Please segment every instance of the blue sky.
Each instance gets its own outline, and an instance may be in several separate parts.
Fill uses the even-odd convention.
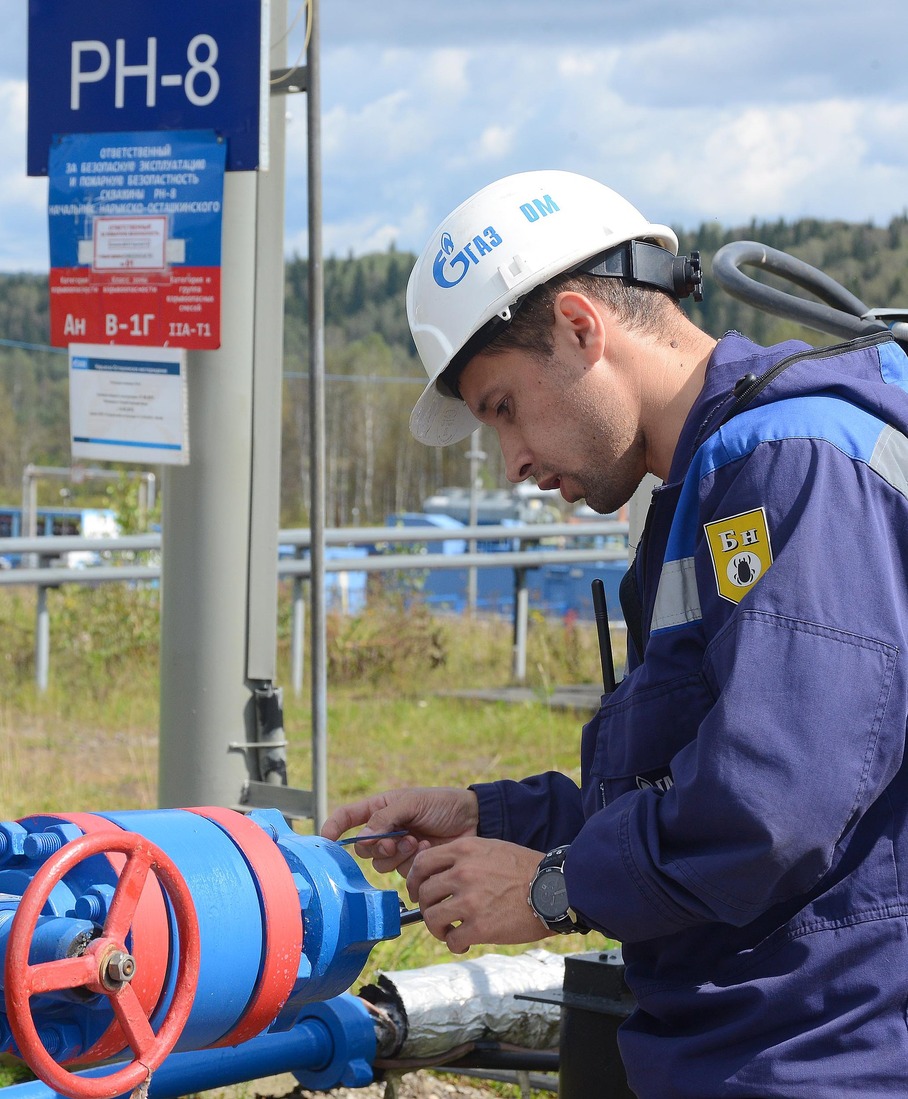
[[[805,216],[882,224],[908,210],[908,69],[901,47],[908,29],[908,7],[903,0],[733,0],[699,7],[652,0],[460,0],[454,5],[415,0],[321,0],[321,34],[324,245],[327,255],[360,254],[389,247],[419,251],[445,213],[476,189],[507,173],[549,166],[583,172],[622,192],[650,218],[686,230],[710,221],[726,226]],[[5,29],[0,44],[0,270],[47,271],[46,182],[25,175],[27,0],[4,0]],[[288,99],[286,252],[306,253],[306,103],[297,95]],[[305,17],[297,0],[289,0],[289,18],[300,15],[289,37],[289,61],[300,53]]]

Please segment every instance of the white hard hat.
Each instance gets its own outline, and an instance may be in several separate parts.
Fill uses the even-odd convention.
[[[457,356],[475,354],[487,340],[477,336],[494,317],[507,324],[512,306],[535,287],[601,253],[629,241],[652,242],[676,256],[679,242],[670,227],[648,222],[636,208],[613,190],[590,178],[564,171],[546,170],[511,175],[487,186],[463,203],[439,225],[414,266],[407,288],[407,313],[411,332],[430,381],[409,418],[411,433],[421,442],[441,447],[462,440],[480,425],[464,402],[437,381]]]

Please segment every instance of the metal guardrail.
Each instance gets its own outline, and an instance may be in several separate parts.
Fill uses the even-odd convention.
[[[510,541],[537,546],[558,539],[585,537],[627,537],[627,522],[605,520],[580,524],[546,524],[518,526],[490,525],[449,529],[430,527],[410,527],[334,528],[325,532],[326,546],[367,546],[398,543],[422,543],[452,541]],[[554,547],[527,551],[496,551],[492,561],[487,553],[459,554],[377,554],[370,557],[332,558],[325,562],[326,571],[338,572],[413,569],[536,565],[622,559],[627,555],[623,549],[606,547],[572,550]],[[0,539],[0,557],[21,556],[58,559],[71,552],[95,553],[99,556],[161,551],[160,533],[121,536],[115,539],[67,536]],[[161,567],[122,561],[116,565],[19,567],[0,570],[0,585],[46,585],[160,579]],[[309,576],[309,559],[281,557],[278,564],[278,576]],[[310,533],[306,528],[280,531],[279,545],[304,550],[310,545]],[[527,552],[534,554],[531,559],[523,560]]]
[[[366,556],[334,557],[325,560],[324,569],[333,573],[507,567],[514,568],[517,579],[514,612],[514,679],[525,679],[528,606],[523,570],[554,564],[586,563],[626,559],[627,550],[620,545],[569,549],[549,543],[582,537],[627,539],[628,523],[606,519],[578,524],[500,525],[456,528],[410,527],[335,528],[324,532],[326,546],[384,546],[405,543],[510,541],[516,546],[530,545],[536,548],[450,554],[438,553],[377,553]],[[161,552],[160,533],[121,536],[115,539],[66,536],[0,539],[0,556],[29,558],[29,565],[0,569],[0,586],[34,586],[37,590],[35,645],[35,681],[41,692],[47,688],[50,650],[50,626],[46,592],[65,584],[97,585],[109,582],[152,583],[161,581],[162,565],[129,561],[129,555]],[[294,692],[302,691],[304,603],[302,583],[310,576],[310,561],[305,556],[280,556],[277,576],[294,580],[291,638],[291,675]],[[305,554],[311,540],[308,528],[280,531],[279,545]],[[106,563],[89,565],[39,564],[43,561],[59,561],[70,553],[93,553]]]

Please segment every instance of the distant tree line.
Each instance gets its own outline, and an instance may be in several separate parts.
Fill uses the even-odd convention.
[[[470,441],[447,449],[425,448],[410,438],[408,414],[425,378],[408,330],[405,312],[405,287],[415,256],[391,248],[385,253],[325,259],[327,500],[329,525],[381,524],[389,513],[420,509],[423,499],[441,487],[468,483]],[[718,288],[709,277],[713,255],[726,241],[751,239],[795,255],[828,274],[870,306],[908,306],[908,212],[883,227],[813,219],[753,223],[730,231],[710,222],[680,236],[681,252],[700,249],[706,278],[704,301],[683,303],[693,320],[716,337],[733,328],[764,344],[797,337],[819,346],[835,339],[740,304]],[[0,503],[17,503],[25,464],[69,465],[67,363],[65,355],[46,348],[49,333],[47,279],[37,275],[0,274]],[[305,524],[309,505],[308,316],[308,261],[298,257],[287,260],[285,271],[285,383],[282,410],[282,524]],[[489,487],[506,485],[495,440],[483,429],[479,446],[487,455],[481,475]],[[59,484],[48,486],[42,503],[58,503]],[[97,492],[97,486],[85,486],[80,493]]]

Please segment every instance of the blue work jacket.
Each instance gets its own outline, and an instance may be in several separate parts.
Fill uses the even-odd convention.
[[[817,350],[796,341],[765,349],[732,332],[719,341],[678,443],[669,478],[655,493],[634,566],[640,617],[639,652],[629,643],[628,674],[582,731],[580,788],[559,773],[477,786],[481,833],[544,850],[570,842],[565,871],[570,902],[592,926],[623,942],[627,979],[639,1005],[618,1036],[630,1084],[641,1099],[905,1097],[908,1091],[908,769],[904,762],[908,693],[908,358],[886,334]]]

